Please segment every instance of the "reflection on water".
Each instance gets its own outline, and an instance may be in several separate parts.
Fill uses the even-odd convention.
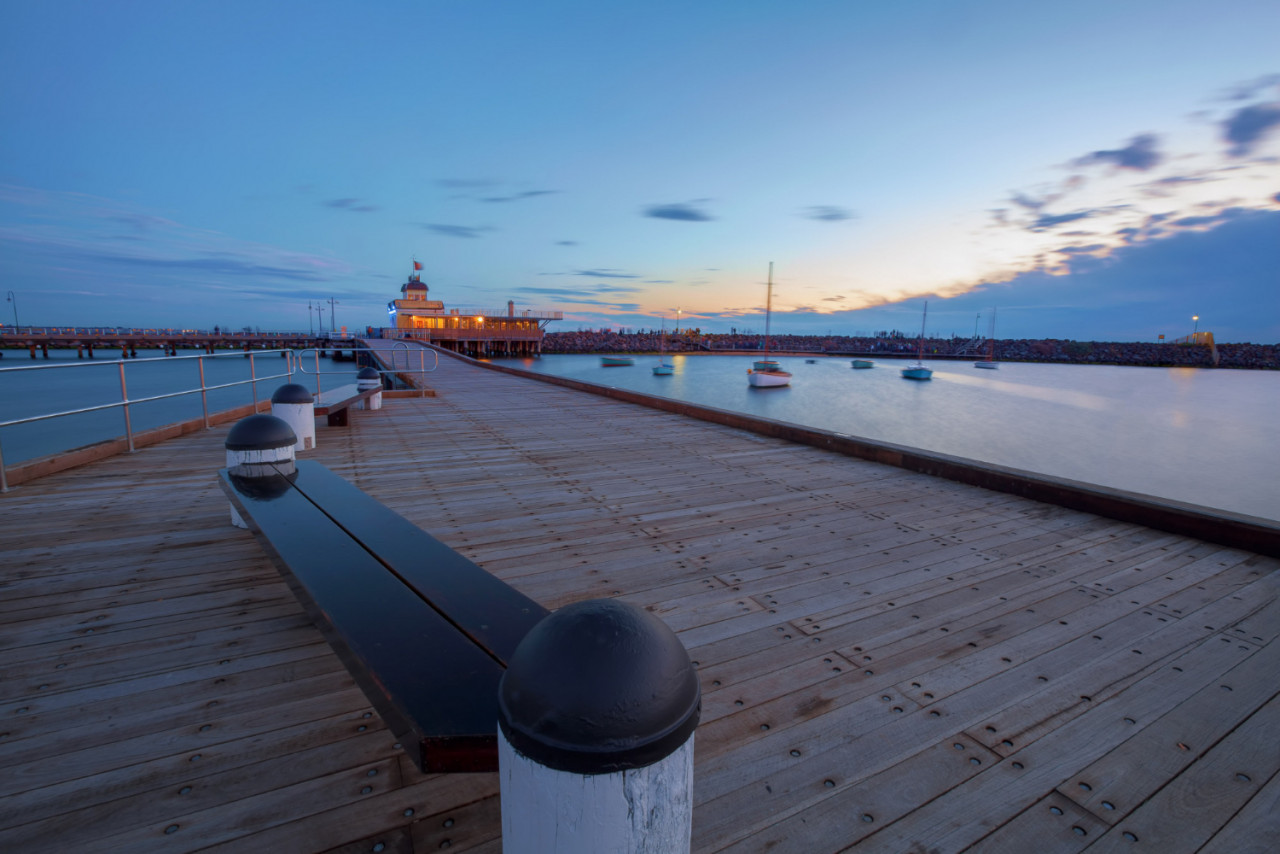
[[[901,379],[898,360],[880,360],[872,370],[854,370],[845,358],[779,358],[782,368],[794,373],[790,387],[752,390],[745,379],[752,357],[668,354],[676,373],[666,377],[652,375],[645,357],[629,368],[601,368],[597,356],[555,356],[495,361],[548,373],[972,459],[1272,519],[1280,519],[1280,458],[1273,435],[1280,413],[1280,372],[1002,363],[999,372],[975,369],[970,362],[930,362],[934,379],[926,384]]]

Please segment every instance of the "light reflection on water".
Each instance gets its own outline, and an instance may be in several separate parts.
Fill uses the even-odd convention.
[[[899,376],[905,361],[879,360],[872,370],[853,370],[848,358],[779,358],[782,368],[794,374],[790,387],[750,389],[745,376],[753,357],[667,354],[676,369],[673,376],[655,377],[650,370],[657,357],[639,357],[632,367],[603,368],[598,356],[550,355],[535,359],[501,359],[498,363],[907,446],[1272,519],[1280,519],[1280,455],[1274,435],[1280,416],[1280,372],[1003,363],[997,371],[976,369],[971,362],[926,362],[935,371],[930,382],[912,382]]]

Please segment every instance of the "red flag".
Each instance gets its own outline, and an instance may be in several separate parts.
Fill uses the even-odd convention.
[[[413,269],[416,271],[421,271],[423,268],[421,262],[417,262],[416,259],[413,263]]]

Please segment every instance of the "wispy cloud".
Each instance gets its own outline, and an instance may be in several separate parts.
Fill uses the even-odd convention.
[[[1242,157],[1251,154],[1257,145],[1280,126],[1280,103],[1264,103],[1243,107],[1224,120],[1221,125],[1224,139],[1231,144],[1229,154],[1234,157]]]
[[[1132,138],[1127,146],[1119,149],[1094,151],[1073,161],[1074,166],[1084,167],[1101,164],[1111,164],[1117,168],[1139,171],[1147,171],[1158,165],[1162,159],[1162,155],[1156,150],[1157,138],[1154,134],[1141,134]]]
[[[643,209],[643,216],[654,218],[692,222],[702,222],[711,221],[715,218],[697,207],[695,203],[672,203],[666,204],[651,205]]]
[[[639,275],[623,273],[608,269],[601,269],[597,270],[580,270],[576,271],[571,275],[598,278],[610,278],[633,279],[641,278]]]
[[[374,212],[380,209],[376,206],[367,204],[362,204],[360,199],[353,198],[341,198],[323,202],[324,206],[356,212]]]
[[[1036,218],[1028,227],[1031,231],[1042,231],[1064,224],[1081,220],[1092,216],[1097,212],[1088,210],[1060,214],[1043,214]]]
[[[857,218],[857,214],[853,211],[842,207],[830,205],[818,205],[805,208],[801,215],[807,219],[826,222],[838,222],[851,220]]]
[[[533,198],[541,196],[555,194],[561,192],[556,190],[531,190],[504,196],[493,196],[480,198],[480,201],[488,203],[504,203]]]
[[[493,227],[485,226],[467,226],[451,224],[427,223],[421,227],[438,235],[457,238],[472,239],[478,238],[487,232],[493,231]]]

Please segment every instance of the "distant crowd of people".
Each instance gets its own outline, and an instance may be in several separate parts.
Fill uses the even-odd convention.
[[[1214,353],[1209,346],[1167,343],[1048,340],[996,340],[993,357],[999,361],[1086,363],[1144,366],[1212,366]],[[676,333],[647,330],[623,333],[606,330],[547,332],[541,345],[544,353],[652,353],[664,348],[670,352],[758,351],[764,348],[763,334],[706,334],[694,329]],[[892,355],[911,356],[917,352],[918,341],[901,333],[887,333],[874,337],[791,335],[772,335],[769,348],[776,352],[808,353],[834,355]],[[1280,345],[1241,343],[1218,343],[1218,367],[1257,369],[1280,369]],[[925,356],[983,358],[989,349],[986,342],[956,338],[925,338],[924,345]]]

